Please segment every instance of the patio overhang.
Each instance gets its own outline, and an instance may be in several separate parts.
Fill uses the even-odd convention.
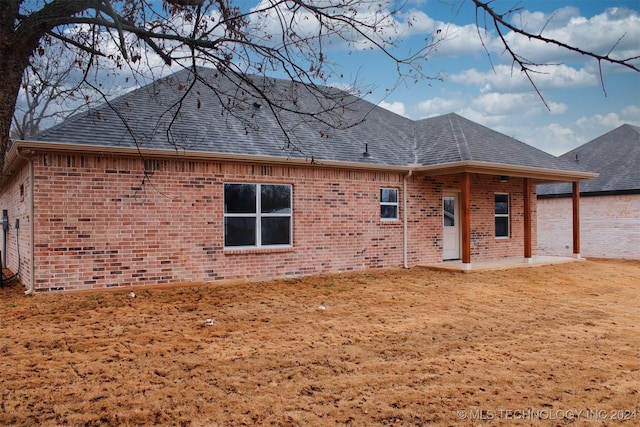
[[[570,170],[553,169],[509,164],[477,161],[461,161],[457,162],[432,165],[413,165],[413,169],[414,173],[428,176],[432,176],[465,173],[475,173],[480,174],[534,179],[538,183],[563,182],[575,182],[585,179],[596,178],[600,174],[590,172]]]

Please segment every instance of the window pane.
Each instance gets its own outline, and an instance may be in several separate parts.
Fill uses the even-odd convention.
[[[290,217],[270,217],[264,218],[261,219],[261,231],[262,245],[268,245],[291,244],[290,227]]]
[[[225,213],[256,213],[256,185],[250,184],[224,184],[224,203]]]
[[[255,217],[225,217],[225,246],[256,246],[256,221]]]
[[[393,203],[397,202],[397,189],[383,189],[385,188],[381,189],[381,202],[393,202]]]
[[[506,194],[496,194],[495,197],[495,213],[498,214],[508,214],[509,210],[509,205],[508,200],[509,196]]]
[[[291,213],[291,187],[288,185],[261,185],[261,213]]]
[[[451,227],[455,226],[455,199],[450,197],[444,197],[443,200],[443,207],[444,227]]]
[[[496,217],[495,220],[495,236],[498,237],[508,237],[509,235],[509,222],[508,217]]]
[[[397,219],[398,217],[398,213],[397,211],[398,207],[394,205],[382,205],[380,206],[381,212],[381,218],[386,219]]]

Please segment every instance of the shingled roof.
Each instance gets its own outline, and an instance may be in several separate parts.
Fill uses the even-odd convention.
[[[585,195],[640,193],[640,127],[629,124],[625,124],[595,139],[564,154],[560,158],[592,171],[600,173],[598,177],[581,183],[580,192]],[[538,197],[551,197],[568,196],[572,193],[571,184],[546,184],[537,187]]]
[[[287,159],[309,159],[367,166],[407,168],[411,167],[469,163],[501,164],[548,170],[582,172],[581,166],[556,157],[452,113],[417,121],[403,117],[339,89],[323,87],[323,98],[302,83],[248,75],[251,84],[223,74],[214,69],[197,68],[198,79],[194,81],[192,70],[184,70],[137,89],[95,109],[74,116],[57,125],[34,136],[30,141],[57,144],[97,147],[149,150],[165,150],[169,152],[226,154]],[[273,105],[265,102],[260,93],[275,101]],[[193,84],[191,91],[185,90]]]

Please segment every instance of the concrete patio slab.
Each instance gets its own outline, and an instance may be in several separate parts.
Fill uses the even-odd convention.
[[[533,267],[545,265],[558,264],[570,262],[575,262],[586,261],[586,258],[576,257],[544,256],[535,256],[529,259],[521,257],[513,257],[491,260],[473,261],[469,264],[463,264],[460,260],[447,261],[423,265],[425,267],[438,270],[464,272],[469,272],[491,270],[499,270],[515,268],[529,267]]]

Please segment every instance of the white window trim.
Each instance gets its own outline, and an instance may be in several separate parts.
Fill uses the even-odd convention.
[[[380,214],[380,220],[387,222],[399,221],[400,216],[399,199],[400,194],[399,189],[390,187],[382,187],[380,190],[380,197],[383,190],[392,190],[396,192],[396,202],[382,202],[382,199],[380,199],[380,206],[396,206],[396,218],[383,218]]]
[[[503,240],[506,239],[510,239],[511,235],[510,234],[510,216],[511,208],[510,206],[511,198],[509,193],[496,192],[498,193],[494,193],[494,235],[495,239]],[[503,195],[507,196],[507,214],[499,214],[495,212],[495,195]],[[495,228],[495,218],[507,218],[507,236],[497,236]]]
[[[231,217],[236,217],[255,218],[256,224],[256,245],[234,246],[223,245],[225,250],[245,250],[266,249],[289,248],[293,247],[293,184],[273,183],[237,182],[223,182],[223,194],[224,192],[224,185],[231,185],[235,184],[246,185],[256,185],[256,213],[223,213],[223,225],[222,230],[224,243],[225,227],[225,223],[224,218]],[[267,185],[286,186],[290,188],[290,213],[261,213],[261,185]],[[287,244],[282,244],[262,245],[262,238],[261,227],[262,221],[259,220],[264,217],[266,218],[279,217],[290,217],[289,228],[290,226],[289,234],[291,243]],[[224,204],[224,196],[223,201]]]

